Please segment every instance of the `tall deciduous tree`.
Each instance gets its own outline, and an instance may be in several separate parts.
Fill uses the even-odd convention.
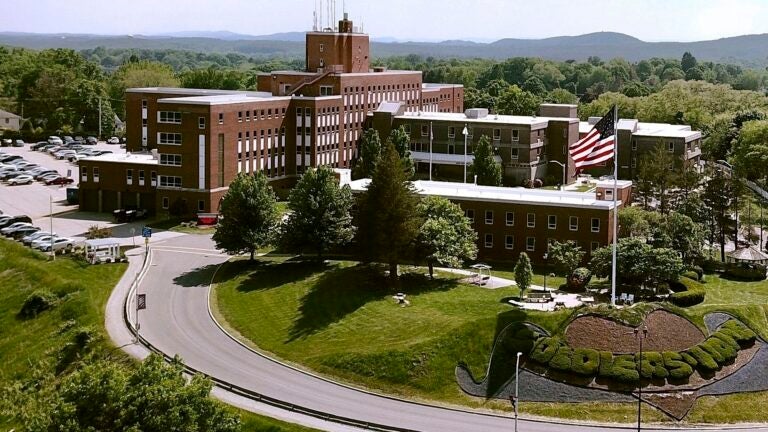
[[[720,245],[720,249],[721,261],[725,261],[725,244],[731,235],[736,241],[736,222],[733,213],[738,203],[738,197],[741,193],[741,184],[733,178],[731,173],[727,173],[720,169],[713,169],[709,174],[702,193],[702,200],[709,214],[710,221],[710,230],[712,235]]]
[[[501,165],[495,159],[494,151],[489,139],[486,135],[482,135],[474,151],[474,160],[470,167],[470,173],[477,176],[477,184],[491,186],[500,186],[502,182],[502,172]]]
[[[530,115],[534,114],[538,108],[540,101],[538,97],[532,93],[521,89],[516,85],[511,85],[499,97],[496,106],[496,112],[500,114],[521,115]]]
[[[619,282],[637,286],[644,286],[668,280],[675,280],[683,269],[683,263],[677,252],[668,248],[655,248],[640,238],[633,237],[619,239],[617,249],[617,276]],[[612,247],[603,247],[593,252],[590,266],[594,274],[599,277],[607,277],[611,274],[612,252]]]
[[[117,68],[110,78],[109,92],[115,111],[122,117],[124,117],[124,107],[125,89],[130,88],[153,87],[178,87],[180,83],[176,77],[173,70],[168,64],[153,61],[144,60],[135,62],[127,62]]]
[[[381,157],[382,149],[382,145],[380,137],[377,130],[369,127],[360,138],[358,144],[358,153],[353,171],[355,178],[366,178],[371,177]]]
[[[230,185],[228,190],[222,200],[220,213],[222,218],[213,236],[216,246],[230,254],[249,253],[252,261],[257,249],[268,245],[273,241],[278,219],[277,199],[264,174],[260,171],[252,175],[240,173]]]
[[[549,244],[548,255],[548,259],[554,264],[561,274],[567,277],[579,266],[584,257],[585,253],[575,241],[569,240],[562,242],[554,241]]]
[[[523,298],[525,291],[529,289],[532,283],[532,277],[533,273],[531,263],[529,257],[525,252],[521,252],[514,269],[515,281],[520,291],[520,298]]]
[[[433,278],[433,268],[435,263],[456,268],[461,266],[464,260],[470,260],[475,258],[477,254],[477,234],[472,228],[470,223],[459,206],[442,197],[430,196],[422,200],[418,206],[418,210],[424,220],[417,239],[419,259],[426,259],[429,269],[430,278]]]
[[[314,169],[309,169],[301,178],[290,194],[288,206],[291,211],[288,216],[283,226],[281,242],[290,250],[300,252],[306,249],[311,250],[317,254],[317,259],[322,261],[324,253],[330,248],[346,244],[352,240],[355,231],[350,213],[352,202],[351,189],[346,185],[340,188],[331,169],[325,166]]]
[[[763,179],[768,177],[768,120],[752,120],[744,123],[736,140],[733,145],[731,161],[734,167],[741,175],[751,179]]]
[[[403,168],[399,154],[391,143],[386,143],[381,158],[374,171],[368,189],[359,197],[359,210],[357,222],[358,230],[358,244],[363,257],[371,262],[377,260],[389,264],[390,277],[395,283],[398,272],[398,264],[412,256],[412,251],[422,223],[417,207],[419,199]]]

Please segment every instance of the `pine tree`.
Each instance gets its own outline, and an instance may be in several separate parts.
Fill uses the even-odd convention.
[[[502,174],[501,165],[495,160],[493,148],[488,137],[483,134],[474,150],[474,160],[470,168],[470,172],[477,177],[477,184],[491,186],[500,186],[502,182]]]
[[[213,236],[217,247],[231,254],[248,252],[252,261],[257,249],[269,245],[273,239],[277,224],[278,214],[276,205],[277,199],[264,174],[260,171],[251,176],[241,172],[230,185],[228,190],[222,200],[220,213],[222,218]]]
[[[404,169],[409,176],[409,179],[413,177],[415,171],[410,152],[410,136],[405,130],[404,126],[399,126],[401,127],[392,130],[388,138],[389,141],[393,144],[401,159]]]
[[[353,172],[355,178],[367,178],[372,175],[381,157],[382,149],[382,145],[380,137],[377,130],[369,127],[360,138],[358,144],[358,153]]]
[[[521,252],[514,269],[515,279],[517,285],[520,291],[520,298],[522,299],[525,291],[530,287],[532,280],[532,274],[533,274],[530,260],[528,256],[525,252]]]

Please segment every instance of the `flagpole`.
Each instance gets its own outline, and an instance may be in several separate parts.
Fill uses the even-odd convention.
[[[430,122],[430,133],[429,154],[429,180],[432,181],[432,169],[433,171],[432,162],[433,164],[432,158],[433,132],[432,126],[432,122]]]
[[[613,190],[613,199],[614,203],[613,212],[613,225],[612,232],[613,236],[612,251],[611,293],[611,305],[615,307],[616,303],[617,257],[617,235],[618,217],[617,194],[618,159],[618,137],[617,133],[618,129],[618,110],[617,105],[614,105],[614,171],[613,175],[614,179]]]
[[[464,136],[464,178],[463,182],[466,183],[467,175],[467,152],[468,130],[467,125],[465,122],[464,128],[462,132]]]

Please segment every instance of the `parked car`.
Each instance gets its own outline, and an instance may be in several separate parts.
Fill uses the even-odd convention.
[[[8,184],[11,185],[21,185],[30,184],[35,181],[34,180],[34,179],[31,175],[27,174],[23,174],[14,177],[9,180],[8,179]]]
[[[0,233],[4,235],[8,235],[21,227],[32,226],[32,224],[28,222],[15,222],[1,229],[0,228]]]
[[[59,175],[58,171],[52,170],[46,170],[39,173],[34,176],[34,179],[40,181],[47,177],[55,176],[59,176]]]
[[[62,237],[56,237],[51,244],[49,239],[49,243],[42,243],[39,249],[45,252],[48,252],[52,250],[57,252],[65,250],[70,252],[74,247],[74,240],[70,238]]]
[[[1,157],[0,158],[0,162],[5,163],[7,163],[16,160],[22,159],[22,156],[18,155],[6,155]]]
[[[82,136],[75,136],[75,141],[77,141],[81,142],[85,141],[84,137]]]
[[[48,142],[51,144],[59,145],[63,144],[63,140],[60,137],[56,136],[49,136],[48,138]]]
[[[40,227],[31,226],[23,227],[13,231],[9,236],[15,240],[19,240],[26,236],[40,231]]]
[[[65,136],[64,135],[63,140],[65,143],[74,141],[73,137],[71,136]]]
[[[98,142],[97,138],[92,136],[88,136],[86,139],[85,143],[89,145],[96,145]]]
[[[11,146],[12,144],[12,140],[10,139],[2,139],[4,140],[0,141],[0,145],[4,146],[2,147]]]
[[[23,171],[18,170],[16,171],[6,171],[0,172],[0,179],[8,181],[12,179],[21,175],[25,175]]]
[[[50,247],[51,243],[60,237],[54,235],[47,235],[39,238],[30,243],[30,247],[37,249],[41,249],[46,246]]]
[[[65,149],[67,150],[61,150],[53,154],[53,156],[57,159],[64,159],[72,155],[76,154],[76,150]]]
[[[68,177],[58,176],[59,177],[47,178],[46,177],[45,184],[48,185],[62,185],[75,183],[73,179]]]
[[[36,151],[45,146],[49,144],[48,143],[47,141],[40,141],[36,143],[31,145],[29,149],[35,151]]]
[[[14,141],[13,146],[16,147],[23,147],[25,144],[24,140],[18,139]]]
[[[21,238],[21,242],[25,245],[29,245],[33,242],[45,236],[56,236],[56,234],[45,231],[37,231]]]
[[[37,179],[39,181],[42,183],[44,183],[49,180],[51,179],[60,177],[60,174],[58,173],[50,173],[42,176]]]
[[[119,138],[115,137],[112,137],[107,140],[108,145],[109,144],[119,144],[120,142]]]

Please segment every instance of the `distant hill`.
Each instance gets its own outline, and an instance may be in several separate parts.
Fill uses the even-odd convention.
[[[497,59],[520,56],[545,58],[555,60],[585,60],[590,56],[597,56],[605,60],[618,57],[633,61],[654,57],[679,58],[688,50],[701,61],[719,61],[761,67],[768,65],[768,34],[750,35],[696,42],[646,42],[625,34],[609,32],[600,32],[576,36],[561,36],[542,39],[503,39],[489,43],[483,43],[458,40],[438,42],[400,42],[392,38],[372,39],[372,54],[377,57],[414,54],[423,56],[471,58],[476,57]],[[252,56],[304,57],[304,32],[292,32],[256,36],[225,32],[181,32],[150,36],[136,35],[111,36],[76,34],[43,34],[0,32],[0,44],[38,49],[49,48],[69,48],[79,50],[102,46],[106,48],[175,49],[203,52],[236,53]]]

